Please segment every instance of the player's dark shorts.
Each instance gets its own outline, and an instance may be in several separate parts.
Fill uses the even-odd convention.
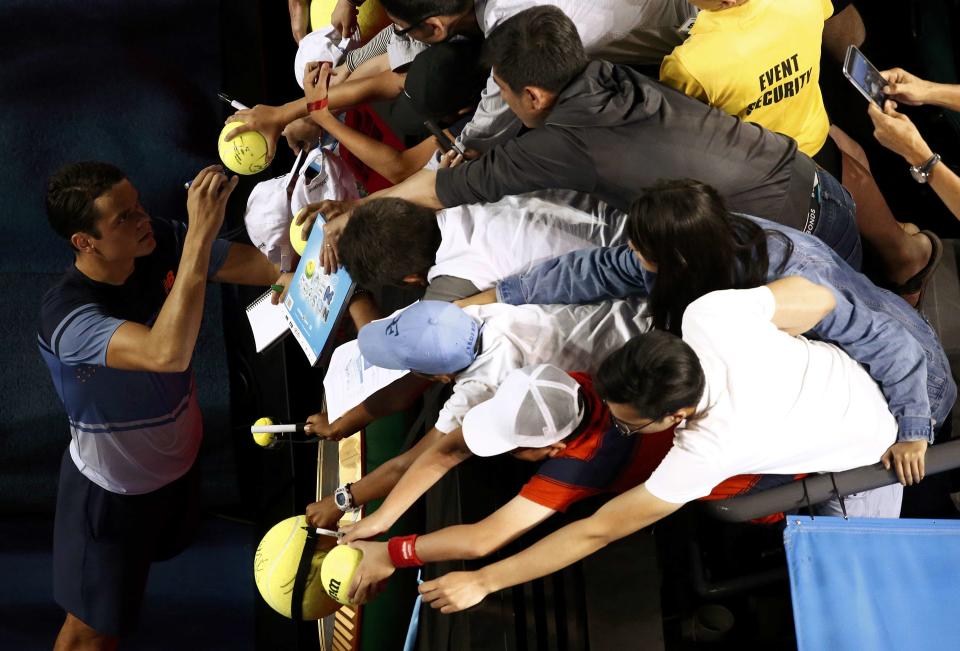
[[[153,492],[140,495],[122,495],[105,490],[80,474],[68,451],[62,456],[54,530],[54,598],[59,605],[101,634],[121,637],[135,628],[151,562],[169,559],[181,552],[193,538],[199,521],[200,509],[198,463],[179,479]]]

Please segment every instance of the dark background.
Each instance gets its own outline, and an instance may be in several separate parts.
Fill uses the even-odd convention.
[[[278,104],[301,94],[292,77],[293,42],[283,1],[223,2],[205,0],[49,2],[8,0],[0,5],[0,174],[3,307],[0,327],[0,577],[0,649],[49,649],[63,617],[51,596],[50,544],[58,462],[69,437],[63,410],[36,349],[35,336],[40,297],[72,260],[68,247],[48,229],[42,206],[47,176],[63,163],[86,159],[102,159],[121,166],[140,190],[144,206],[152,215],[185,220],[183,182],[217,159],[215,139],[229,110],[215,98],[219,89],[245,102]],[[265,526],[300,510],[309,497],[313,468],[310,454],[300,454],[294,483],[287,453],[270,454],[253,447],[244,426],[260,414],[300,419],[317,409],[316,374],[309,373],[297,348],[276,348],[264,358],[253,355],[241,308],[258,292],[211,286],[195,362],[206,434],[201,456],[207,517],[198,543],[178,559],[156,566],[151,578],[141,631],[126,648],[288,649],[310,640],[310,626],[298,628],[268,612],[256,595],[250,566],[254,547]],[[860,2],[869,34],[863,50],[880,69],[899,65],[933,78],[956,82],[956,0],[929,0],[925,2]],[[866,148],[880,185],[898,216],[956,238],[957,222],[927,189],[913,184],[901,159],[873,143],[863,100],[839,75],[839,64],[825,64],[821,77],[831,117]],[[947,162],[958,161],[958,117],[935,109],[909,110],[926,137]],[[255,181],[287,171],[292,157],[281,142],[278,158],[262,178],[244,179],[229,205],[225,235],[242,241],[242,212],[247,193]]]

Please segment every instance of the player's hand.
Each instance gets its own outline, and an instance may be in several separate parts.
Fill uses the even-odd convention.
[[[304,432],[310,435],[327,440],[334,441],[338,441],[346,437],[337,427],[330,423],[326,412],[319,412],[308,417],[305,423]]]
[[[874,136],[880,144],[900,155],[911,165],[920,165],[932,156],[932,151],[920,134],[916,127],[908,117],[895,110],[896,104],[887,99],[882,112],[872,102],[868,104],[868,114],[875,127]]]
[[[883,92],[892,99],[907,105],[921,105],[929,101],[929,95],[932,84],[900,68],[895,68],[879,73],[887,81],[887,85],[883,88]]]
[[[236,127],[227,134],[226,139],[228,141],[241,134],[250,131],[258,131],[265,138],[267,146],[267,161],[271,162],[276,152],[276,144],[286,124],[282,109],[274,106],[258,104],[252,108],[239,110],[225,120],[225,124],[240,121],[244,123]]]
[[[274,283],[276,285],[282,285],[284,288],[282,292],[271,291],[271,303],[274,305],[281,303],[286,297],[293,281],[294,273],[290,272],[286,272],[281,274]]]
[[[349,600],[353,603],[360,604],[367,602],[377,595],[387,579],[396,572],[387,550],[387,543],[368,541],[351,542],[350,547],[360,550],[363,554],[362,559],[356,571],[348,593]]]
[[[313,527],[335,530],[338,522],[344,513],[338,508],[332,496],[327,496],[318,501],[310,504],[306,508],[306,519],[309,525]]]
[[[923,440],[896,442],[881,456],[881,461],[886,469],[895,468],[898,479],[905,486],[909,486],[919,482],[925,477],[925,455],[928,445],[927,441]]]
[[[373,539],[387,531],[393,523],[387,521],[379,516],[379,510],[373,514],[358,521],[358,522],[341,527],[341,531],[345,534],[340,540],[340,544],[345,544]]]
[[[357,20],[359,9],[347,0],[338,0],[331,15],[331,25],[339,32],[341,39],[346,38],[352,35],[357,26]]]
[[[307,116],[296,120],[288,124],[281,133],[285,138],[288,145],[295,155],[299,155],[302,150],[309,151],[313,149],[317,144],[323,133],[323,129]]]
[[[425,582],[419,586],[419,590],[423,597],[423,601],[430,604],[434,609],[440,609],[443,614],[448,614],[461,611],[477,604],[485,598],[491,591],[483,583],[481,572],[452,572],[436,579]]]
[[[190,229],[199,235],[212,239],[219,231],[223,223],[226,204],[229,197],[237,185],[240,178],[236,175],[229,179],[225,174],[221,165],[212,165],[201,170],[191,183],[187,193],[187,210]]]
[[[328,98],[328,91],[332,68],[330,62],[313,61],[306,64],[303,77],[305,97],[308,104],[321,101]],[[315,110],[310,113],[324,112],[329,113],[329,108]]]

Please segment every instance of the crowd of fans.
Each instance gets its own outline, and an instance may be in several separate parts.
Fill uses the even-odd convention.
[[[385,316],[369,291],[355,291],[349,310],[367,363],[411,372],[332,421],[322,410],[307,419],[306,432],[332,441],[354,435],[377,418],[409,408],[435,383],[447,384],[438,419],[414,446],[306,510],[310,525],[335,530],[344,512],[385,497],[376,512],[347,527],[343,542],[364,551],[350,594],[359,602],[370,600],[396,568],[487,556],[581,499],[607,493],[613,496],[591,516],[562,527],[525,550],[476,571],[449,573],[420,586],[424,601],[446,614],[468,608],[493,592],[561,569],[695,500],[751,490],[801,475],[846,470],[883,461],[900,482],[815,506],[817,512],[897,518],[904,487],[923,480],[925,454],[949,422],[957,391],[943,346],[920,310],[944,248],[936,234],[892,213],[861,146],[830,121],[819,86],[820,70],[862,39],[863,24],[850,2],[753,0],[378,0],[338,0],[326,28],[312,23],[302,2],[289,0],[303,95],[281,106],[258,105],[231,115],[235,134],[259,131],[272,159],[282,137],[298,157],[292,210],[286,180],[265,187],[247,206],[252,246],[216,239],[235,181],[216,165],[200,172],[187,191],[188,228],[149,218],[125,173],[106,163],[73,163],[52,175],[46,202],[51,225],[73,247],[77,263],[44,298],[38,345],[69,416],[72,439],[63,459],[56,519],[56,598],[68,613],[56,648],[111,648],[134,626],[150,563],[183,550],[197,516],[196,456],[202,434],[191,362],[208,281],[289,285],[288,221],[324,230],[323,269],[343,267],[362,288],[422,287],[424,300]],[[446,472],[467,458],[509,454],[537,465],[519,494],[482,521],[376,542]],[[883,104],[863,101],[879,142],[904,158],[904,173],[930,186],[960,219],[960,179],[928,145],[901,107],[926,103],[960,110],[960,87],[931,83],[897,68],[884,71]],[[408,134],[406,148],[392,147],[343,115],[376,102],[387,124]],[[349,172],[334,173],[346,152],[385,180],[384,189],[356,194]],[[262,245],[253,234],[266,218],[257,207],[269,191],[281,198],[281,223]]]

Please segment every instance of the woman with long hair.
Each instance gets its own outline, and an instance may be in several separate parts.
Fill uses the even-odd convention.
[[[876,286],[817,238],[763,219],[729,213],[715,189],[694,180],[671,180],[643,190],[632,206],[627,222],[628,246],[580,250],[543,263],[528,272],[502,280],[487,296],[474,301],[497,300],[507,303],[584,303],[639,295],[648,297],[647,312],[654,327],[681,334],[684,310],[691,302],[713,290],[756,287],[785,276],[800,276],[831,289],[836,296],[836,308],[806,335],[837,345],[867,369],[880,386],[899,425],[898,442],[884,458],[885,463],[919,460],[933,439],[933,430],[945,422],[957,394],[944,350],[931,326],[900,297]],[[858,250],[846,258],[858,258]]]

